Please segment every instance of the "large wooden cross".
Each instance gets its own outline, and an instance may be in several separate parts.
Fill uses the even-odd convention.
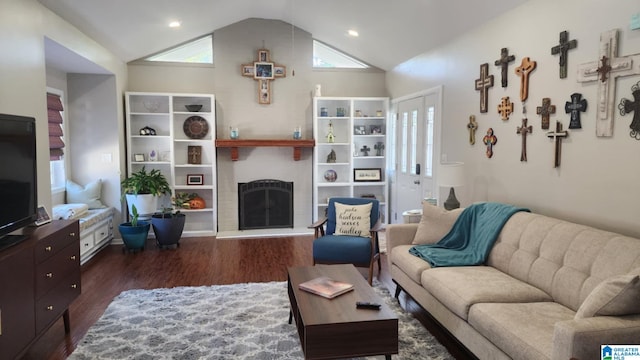
[[[270,51],[266,49],[259,49],[257,52],[257,60],[250,64],[243,64],[241,67],[242,76],[251,77],[258,82],[258,104],[271,104],[271,81],[281,77],[286,77],[286,68],[285,66],[273,63],[270,58]]]
[[[632,112],[634,113],[633,119],[630,125],[631,131],[629,135],[637,140],[640,140],[640,81],[631,87],[634,102],[625,98],[622,98],[618,106],[619,111],[622,116]]]
[[[507,48],[501,48],[501,55],[500,59],[495,60],[494,64],[497,66],[501,66],[501,86],[505,89],[508,85],[508,64],[516,60],[514,55],[509,55],[509,52]]]
[[[504,97],[502,97],[501,101],[497,108],[502,120],[505,121],[509,119],[509,115],[513,112],[514,106],[512,102],[510,100],[508,96]]]
[[[556,121],[556,131],[547,132],[546,136],[555,140],[555,148],[554,167],[560,167],[561,157],[561,147],[562,143],[561,140],[566,137],[568,137],[568,131],[562,129],[562,124],[558,121]]]
[[[469,118],[469,123],[467,124],[467,128],[469,132],[469,143],[472,145],[476,144],[475,143],[475,133],[478,127],[478,125],[475,119],[475,115],[470,115]]]
[[[586,63],[579,66],[577,82],[586,82],[597,81],[598,85],[596,127],[596,136],[601,137],[608,137],[613,136],[613,123],[616,79],[620,77],[640,74],[640,54],[636,54],[622,57],[617,57],[618,49],[618,30],[614,29],[601,34],[600,41],[600,52],[597,61]]]
[[[568,40],[569,36],[567,31],[562,31],[559,35],[559,44],[551,48],[551,54],[554,55],[560,54],[559,61],[559,78],[567,78],[567,66],[568,50],[573,49],[577,47],[577,40]]]
[[[488,63],[483,63],[485,64],[480,65],[480,78],[475,80],[475,89],[480,91],[480,112],[485,114],[488,110],[488,89],[494,86],[494,75],[488,75]]]
[[[581,123],[580,112],[585,112],[587,108],[587,99],[581,99],[582,95],[579,93],[575,93],[571,95],[571,101],[565,103],[565,113],[570,113],[570,122],[569,129],[581,129]]]
[[[556,110],[556,106],[551,104],[550,98],[542,98],[542,106],[536,107],[536,113],[542,117],[541,128],[544,129],[549,129],[549,122],[551,114],[555,114]]]
[[[523,118],[522,121],[522,126],[518,127],[517,128],[517,134],[520,134],[522,138],[522,142],[521,155],[520,161],[527,161],[526,142],[526,137],[528,133],[532,133],[533,127],[527,124],[528,121],[527,118]]]
[[[528,97],[529,77],[531,72],[535,69],[537,64],[535,61],[531,61],[529,57],[524,57],[521,62],[521,65],[515,69],[515,73],[521,78],[520,95],[520,100],[524,102]]]

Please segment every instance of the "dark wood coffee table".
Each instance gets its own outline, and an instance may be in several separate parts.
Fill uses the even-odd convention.
[[[380,355],[385,355],[386,359],[391,359],[391,354],[398,354],[398,319],[394,312],[388,307],[353,265],[318,265],[310,267],[288,267],[288,292],[292,314],[296,324],[305,359],[333,359]],[[298,284],[321,276],[327,276],[333,279],[354,284],[354,290],[332,299],[325,298],[299,289]],[[356,309],[356,301],[372,302],[382,304],[381,310]]]

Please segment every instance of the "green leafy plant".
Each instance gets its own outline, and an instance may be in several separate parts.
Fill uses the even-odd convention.
[[[189,208],[188,204],[190,203],[188,202],[198,196],[196,193],[192,193],[182,192],[180,193],[176,193],[176,194],[172,199],[172,204],[176,209],[180,209]]]
[[[126,179],[122,180],[121,184],[123,192],[123,198],[125,194],[150,194],[158,196],[172,193],[171,189],[165,176],[157,169],[153,169],[148,173],[144,167],[140,170],[133,173]]]
[[[132,212],[131,225],[132,227],[136,227],[137,226],[139,214],[135,205],[132,205]]]

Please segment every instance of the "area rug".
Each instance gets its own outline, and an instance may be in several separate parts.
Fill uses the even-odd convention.
[[[196,287],[183,287],[124,291],[114,299],[102,316],[89,330],[69,359],[210,359],[214,360],[241,359],[272,360],[279,359],[304,359],[296,329],[294,324],[288,324],[289,306],[286,282],[270,282]],[[446,349],[411,315],[403,311],[385,288],[379,285],[374,287],[399,317],[399,355],[393,355],[393,359],[453,359]],[[385,359],[381,356],[364,359]]]

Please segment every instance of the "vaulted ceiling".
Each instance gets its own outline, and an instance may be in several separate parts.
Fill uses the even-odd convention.
[[[440,45],[490,20],[496,16],[527,1],[522,0],[305,0],[110,0],[38,0],[43,5],[100,43],[126,62],[135,60],[209,33],[228,25],[251,17],[282,20],[311,33],[313,37],[383,70],[389,70],[400,63]],[[169,28],[168,23],[174,20],[182,22],[181,28]],[[357,30],[360,37],[352,37],[346,34],[349,29]]]

